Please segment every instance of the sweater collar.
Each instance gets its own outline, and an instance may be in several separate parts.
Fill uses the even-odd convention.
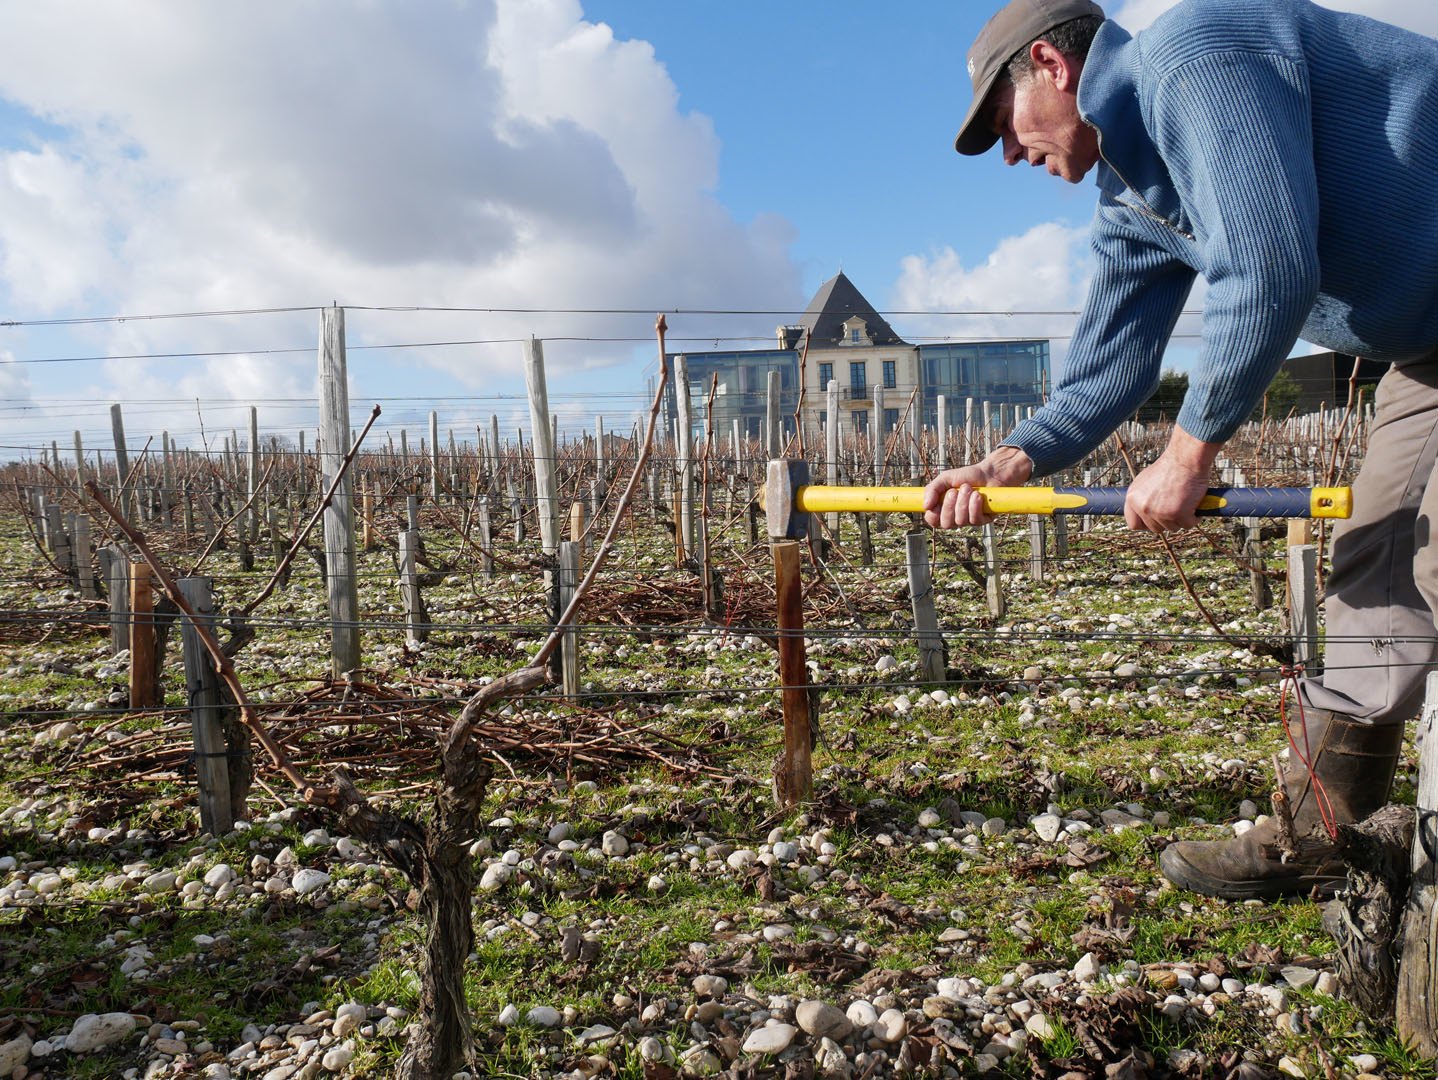
[[[1150,137],[1144,120],[1141,93],[1141,47],[1129,32],[1111,20],[1101,25],[1086,59],[1078,90],[1078,107],[1082,120],[1099,131],[1101,158],[1096,177],[1097,186],[1116,198],[1128,190],[1140,198],[1147,209],[1179,227],[1184,216],[1167,167]]]

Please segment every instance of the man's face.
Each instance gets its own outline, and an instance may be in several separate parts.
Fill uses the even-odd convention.
[[[1033,166],[1045,166],[1051,175],[1059,176],[1071,183],[1078,183],[1096,164],[1099,156],[1097,132],[1082,121],[1078,112],[1076,92],[1068,92],[1058,86],[1050,73],[1041,67],[1017,84],[1009,83],[994,91],[988,112],[990,127],[1000,139],[1006,164],[1015,165],[1024,161]]]

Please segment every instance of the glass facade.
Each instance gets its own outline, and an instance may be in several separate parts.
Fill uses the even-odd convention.
[[[1021,406],[1041,405],[1049,384],[1049,342],[1045,340],[935,344],[918,346],[922,386],[923,420],[928,426],[936,423],[936,399],[941,394],[946,396],[950,423],[962,422],[964,398]]]
[[[737,350],[718,352],[684,353],[689,376],[695,439],[702,439],[706,420],[705,411],[712,376],[717,374],[718,381],[714,399],[713,429],[717,438],[728,438],[734,418],[739,419],[741,432],[745,437],[761,437],[767,409],[768,373],[778,370],[780,378],[780,407],[784,433],[792,435],[794,414],[798,401],[798,353],[793,350]],[[671,383],[666,408],[671,424],[677,419],[677,396]]]

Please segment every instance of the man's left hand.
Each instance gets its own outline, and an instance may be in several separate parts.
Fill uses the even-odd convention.
[[[1213,463],[1222,444],[1202,442],[1175,426],[1169,445],[1155,463],[1141,472],[1130,486],[1125,505],[1125,518],[1130,528],[1143,531],[1162,532],[1193,527],[1198,524],[1196,511],[1209,486]]]

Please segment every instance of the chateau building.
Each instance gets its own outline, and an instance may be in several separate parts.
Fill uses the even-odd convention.
[[[1049,343],[1045,340],[919,344],[905,341],[841,271],[819,288],[797,324],[777,327],[775,349],[681,353],[690,381],[696,435],[701,431],[712,378],[717,375],[712,420],[714,432],[727,435],[736,421],[743,437],[760,438],[767,410],[769,372],[778,372],[780,411],[785,435],[791,434],[801,385],[804,393],[802,415],[807,428],[818,432],[827,424],[827,387],[837,382],[840,424],[844,433],[866,433],[876,429],[886,438],[907,414],[907,426],[935,425],[938,396],[946,396],[951,424],[962,423],[965,399],[1021,408],[1040,404],[1049,384]],[[670,422],[678,416],[675,395],[670,393]]]

